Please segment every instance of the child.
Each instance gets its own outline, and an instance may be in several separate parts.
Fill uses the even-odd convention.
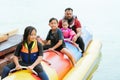
[[[3,72],[1,76],[2,79],[6,77],[6,75],[7,77],[11,69],[16,68],[14,69],[18,70],[22,68],[22,66],[26,66],[27,68],[27,69],[31,70],[35,70],[40,78],[42,78],[42,80],[49,80],[48,77],[44,71],[41,64],[40,63],[42,59],[43,53],[43,48],[41,44],[42,43],[37,42],[36,37],[36,32],[37,32],[35,28],[31,26],[28,26],[27,28],[26,26],[23,37],[23,41],[18,45],[14,54],[13,61],[15,62],[8,64],[8,65],[4,67]],[[19,56],[21,59],[22,60],[19,60]]]
[[[66,47],[65,45],[63,36],[61,31],[58,27],[58,20],[55,18],[51,18],[49,21],[49,25],[51,28],[49,32],[45,41],[43,42],[46,43],[50,42],[50,43],[49,47],[45,48],[47,47],[45,46],[44,45],[44,49],[47,49],[48,48],[48,50],[54,50],[59,51],[67,55],[68,57],[71,61],[74,67],[75,63],[75,61],[73,57],[71,55],[69,51]]]
[[[72,39],[73,41],[73,38],[76,34],[73,30],[68,28],[69,25],[67,20],[63,20],[62,23],[62,28],[61,28],[64,38],[71,41]]]

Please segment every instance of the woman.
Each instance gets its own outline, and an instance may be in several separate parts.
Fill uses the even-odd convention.
[[[6,77],[6,75],[7,77],[11,69],[16,68],[14,69],[18,70],[22,68],[22,66],[26,66],[27,68],[27,69],[31,70],[35,70],[40,78],[43,80],[49,80],[46,74],[43,69],[41,64],[40,63],[42,59],[43,53],[43,48],[41,44],[42,43],[37,42],[36,38],[36,34],[37,32],[35,28],[31,26],[29,26],[25,28],[23,37],[23,41],[18,45],[14,54],[13,61],[13,63],[11,63],[4,67],[1,77],[2,79]],[[18,58],[20,57],[21,59]]]

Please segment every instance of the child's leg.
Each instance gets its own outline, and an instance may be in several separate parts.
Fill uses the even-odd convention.
[[[39,72],[38,76],[43,80],[49,80],[49,79],[46,73],[44,72],[46,71],[41,71],[43,72]]]
[[[39,77],[43,80],[49,80],[48,76],[47,75],[43,69],[41,64],[38,64],[34,69],[38,74]]]
[[[1,80],[2,79],[8,76],[9,73],[11,69],[15,68],[15,64],[13,63],[9,63],[11,64],[6,65],[3,69],[1,76]]]
[[[74,67],[75,65],[75,60],[70,53],[70,51],[66,48],[64,48],[60,51],[63,53],[68,56],[68,57],[71,61]]]

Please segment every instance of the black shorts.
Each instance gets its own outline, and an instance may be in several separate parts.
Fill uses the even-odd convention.
[[[55,49],[55,50],[60,52],[64,47],[65,49],[65,46],[61,46]]]
[[[59,51],[61,51],[64,47],[65,49],[65,45],[62,45],[54,50]],[[46,50],[54,46],[49,45],[46,45],[42,47],[44,48],[42,49]]]

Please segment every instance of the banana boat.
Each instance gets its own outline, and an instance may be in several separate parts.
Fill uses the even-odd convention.
[[[82,55],[81,51],[77,45],[77,44],[74,43],[69,41],[65,41],[66,47],[71,51],[71,55],[75,58],[76,64],[74,67],[70,61],[67,56],[59,52],[55,51],[44,51],[44,54],[43,59],[41,63],[43,67],[49,78],[49,80],[90,80],[92,78],[93,74],[97,68],[99,64],[101,55],[101,49],[102,45],[100,41],[98,40],[93,40],[93,37],[91,33],[85,28],[83,28],[82,33],[82,37],[85,44],[85,51]],[[11,73],[5,78],[2,80],[42,80],[32,71],[31,71],[23,69],[24,70],[15,71]]]

